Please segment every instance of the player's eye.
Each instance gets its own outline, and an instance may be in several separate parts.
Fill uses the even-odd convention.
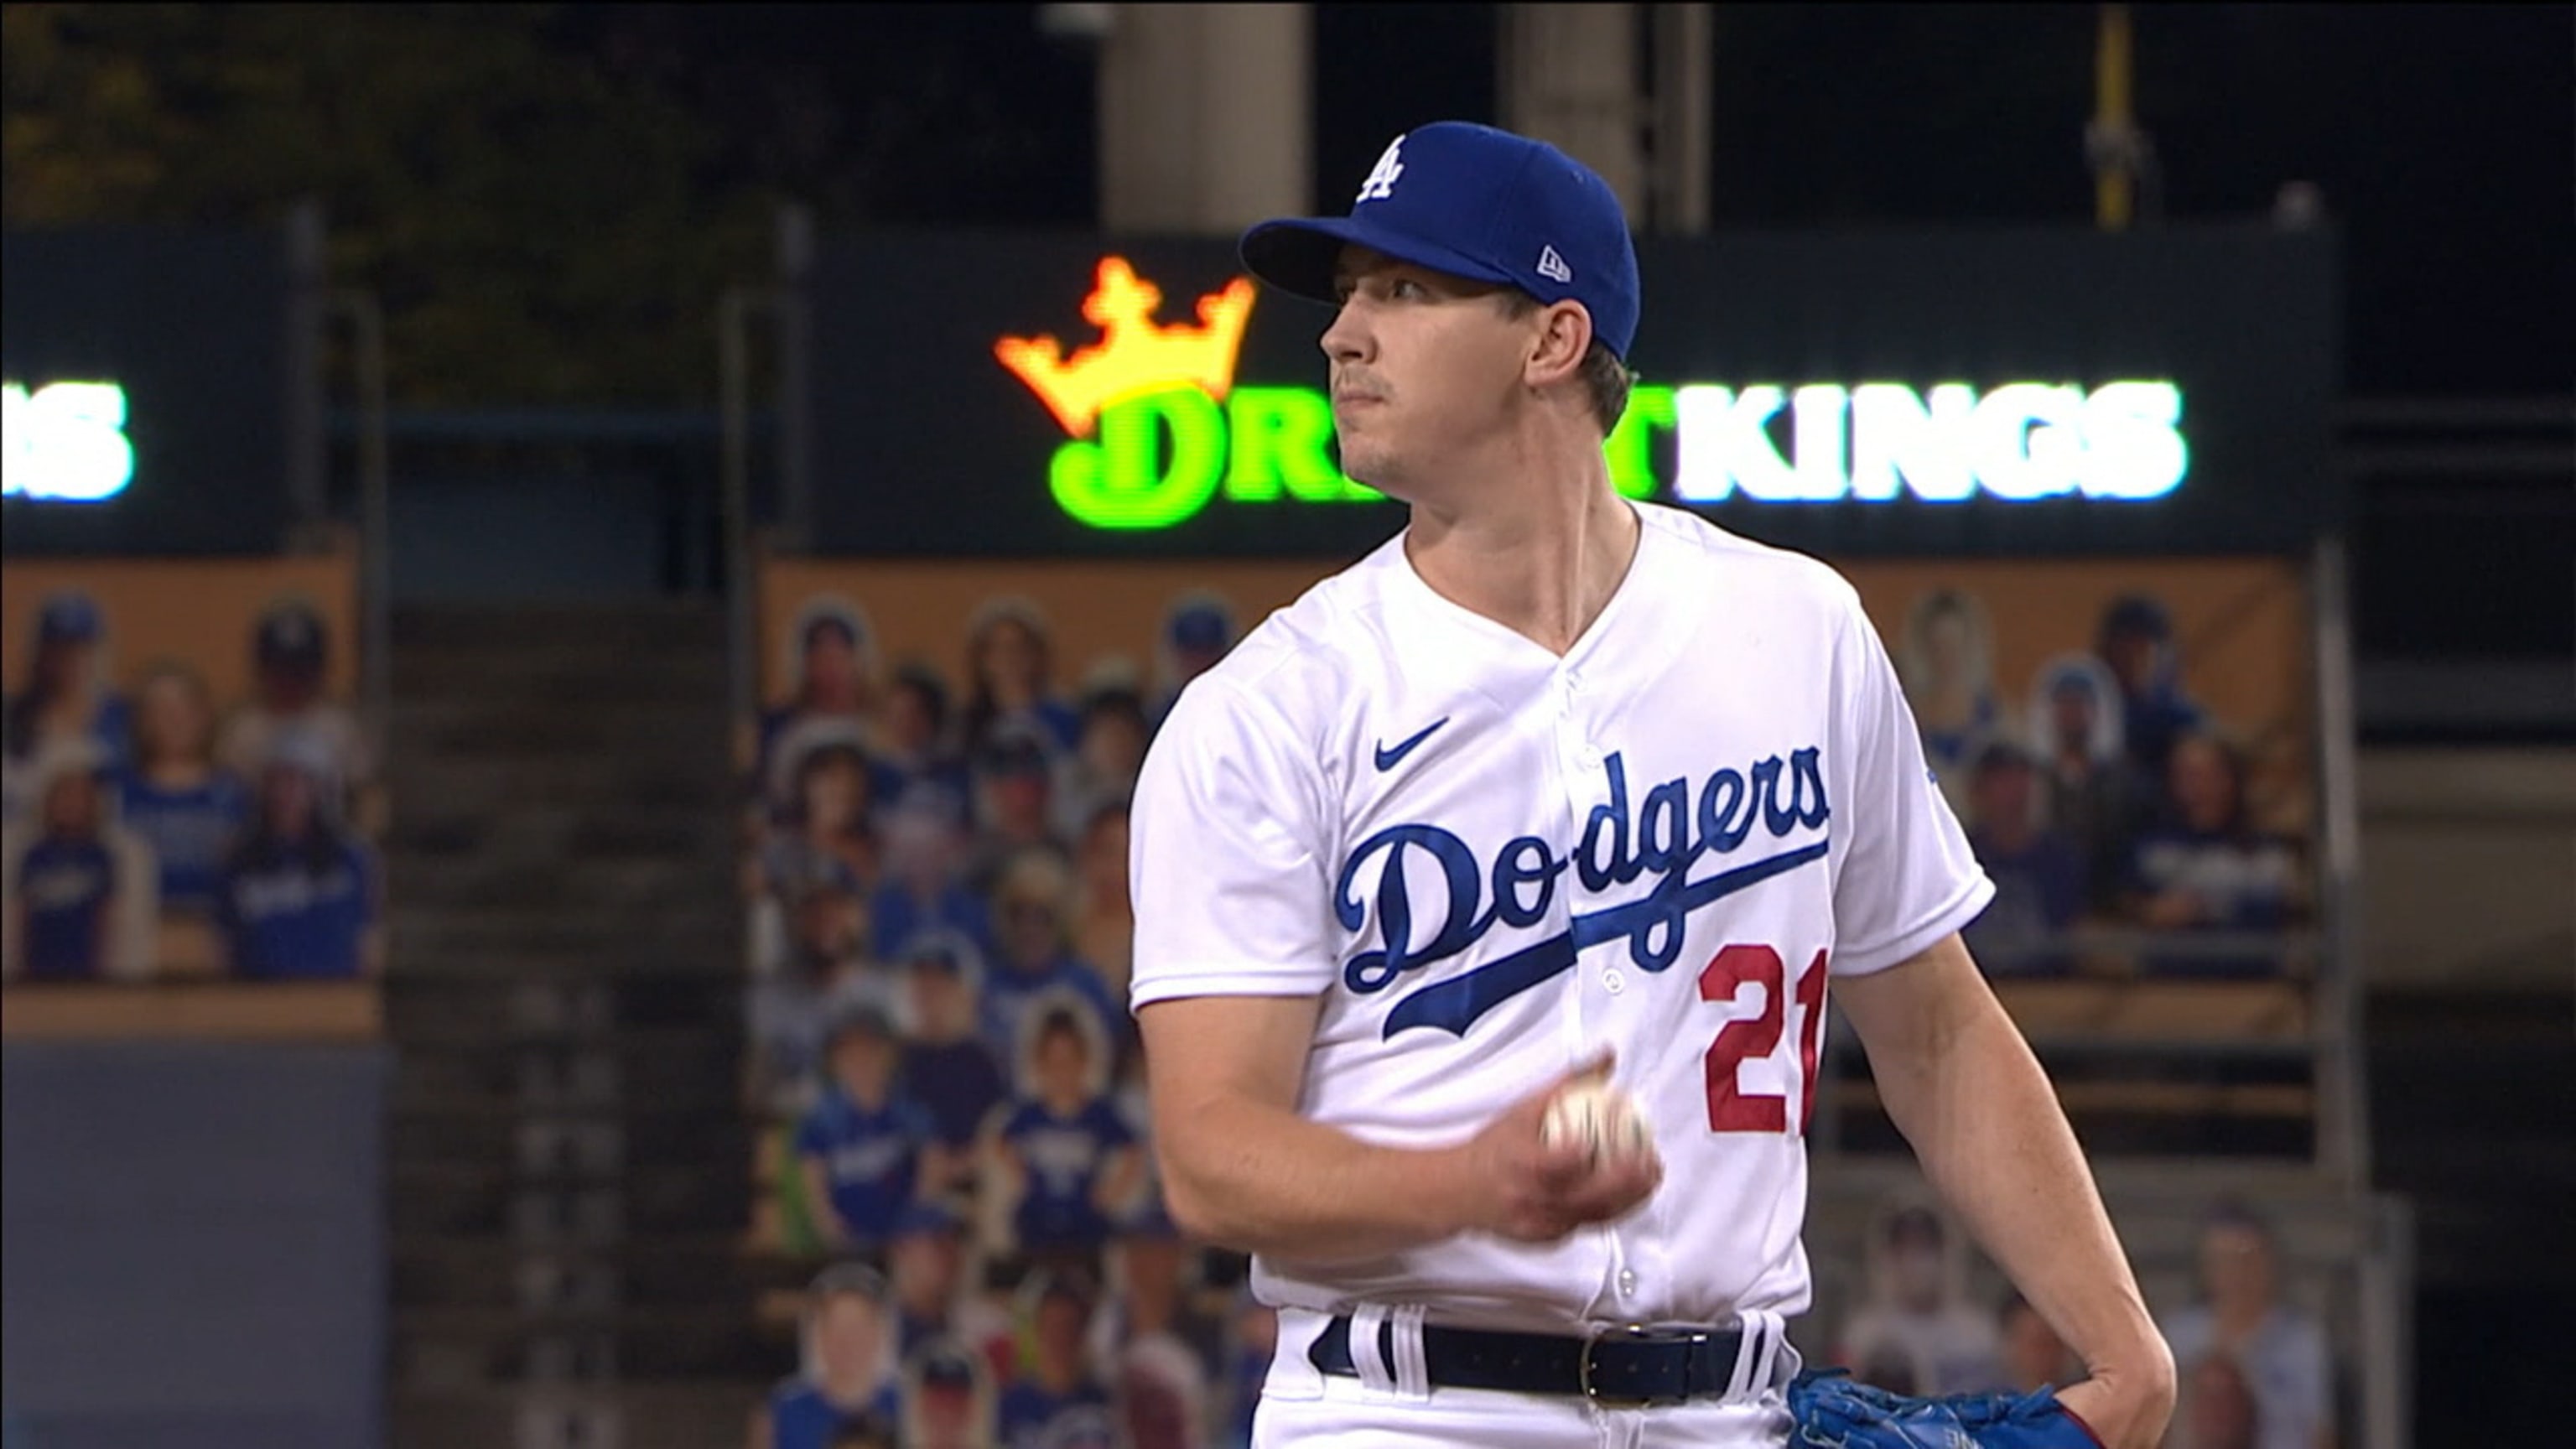
[[[1391,296],[1402,299],[1418,299],[1427,300],[1431,295],[1428,289],[1418,282],[1410,278],[1397,278],[1390,284],[1389,291]]]

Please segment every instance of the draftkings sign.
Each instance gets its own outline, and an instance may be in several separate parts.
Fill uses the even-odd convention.
[[[1630,362],[1641,376],[1604,459],[1623,495],[1691,507],[1756,538],[1855,554],[2293,552],[2338,516],[2326,439],[2335,366],[2333,249],[2326,238],[2226,228],[2119,236],[2016,232],[1651,241],[1640,246],[1646,312]],[[813,281],[814,545],[820,552],[885,555],[1244,556],[1357,553],[1401,527],[1403,509],[1340,471],[1318,339],[1330,311],[1256,286],[1223,243],[869,235],[826,246]]]

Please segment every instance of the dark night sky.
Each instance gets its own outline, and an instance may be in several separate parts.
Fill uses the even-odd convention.
[[[2315,181],[2346,237],[2351,390],[2363,395],[2564,391],[2576,377],[2576,8],[2543,5],[2363,6],[2137,6],[2137,105],[2163,164],[2165,215],[2179,220],[2264,215],[2283,181]],[[2089,5],[1728,5],[1717,8],[1714,223],[1731,229],[1908,222],[2091,221],[2092,192],[2080,137],[2093,103],[2094,8]],[[1446,113],[1490,120],[1495,101],[1491,6],[1318,6],[1318,196],[1338,199],[1396,130]]]
[[[2545,5],[2137,6],[2139,111],[2162,160],[2165,215],[2179,220],[2264,215],[2283,181],[2317,182],[2347,240],[2349,387],[2358,395],[2563,392],[2576,369],[2576,9]],[[1720,227],[1763,228],[1903,222],[2089,221],[2092,201],[2080,137],[2092,104],[2092,5],[1723,5],[1717,8],[1714,207]],[[599,7],[683,35],[693,69],[730,75],[731,105],[777,107],[804,88],[803,112],[762,132],[801,154],[761,165],[770,178],[818,197],[826,219],[1089,227],[1096,167],[1090,54],[1079,44],[1039,35],[1031,6],[740,7]],[[1317,5],[1316,10],[1316,195],[1332,206],[1396,131],[1438,117],[1496,119],[1494,11],[1491,5]]]

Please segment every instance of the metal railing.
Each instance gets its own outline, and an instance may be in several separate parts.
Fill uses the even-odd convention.
[[[763,318],[777,328],[788,309],[779,288],[729,287],[720,301],[717,327],[721,386],[722,471],[719,510],[722,525],[728,641],[728,705],[731,719],[743,722],[757,717],[757,661],[759,657],[753,483],[752,329]]]
[[[391,726],[391,490],[385,333],[381,304],[372,292],[345,288],[328,294],[324,315],[345,325],[352,348],[357,397],[358,504],[357,519],[360,628],[360,716],[373,739],[376,758],[384,759]]]

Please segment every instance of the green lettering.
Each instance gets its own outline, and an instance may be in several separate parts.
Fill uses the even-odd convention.
[[[1102,529],[1154,529],[1170,527],[1196,514],[1213,495],[1222,474],[1227,442],[1224,417],[1213,400],[1193,386],[1128,397],[1100,410],[1097,443],[1069,442],[1057,448],[1050,465],[1050,487],[1060,507],[1077,521]],[[1167,431],[1170,441],[1168,464],[1164,458],[1163,439]]]
[[[1673,387],[1641,384],[1632,389],[1626,410],[1605,444],[1605,454],[1614,488],[1624,497],[1641,499],[1653,497],[1659,486],[1653,470],[1653,429],[1671,430],[1676,419]]]
[[[1377,498],[1378,493],[1342,476],[1331,454],[1334,426],[1329,400],[1314,388],[1235,387],[1227,407],[1231,431],[1231,455],[1224,491],[1231,501],[1274,502],[1284,495],[1298,501],[1337,501]]]

